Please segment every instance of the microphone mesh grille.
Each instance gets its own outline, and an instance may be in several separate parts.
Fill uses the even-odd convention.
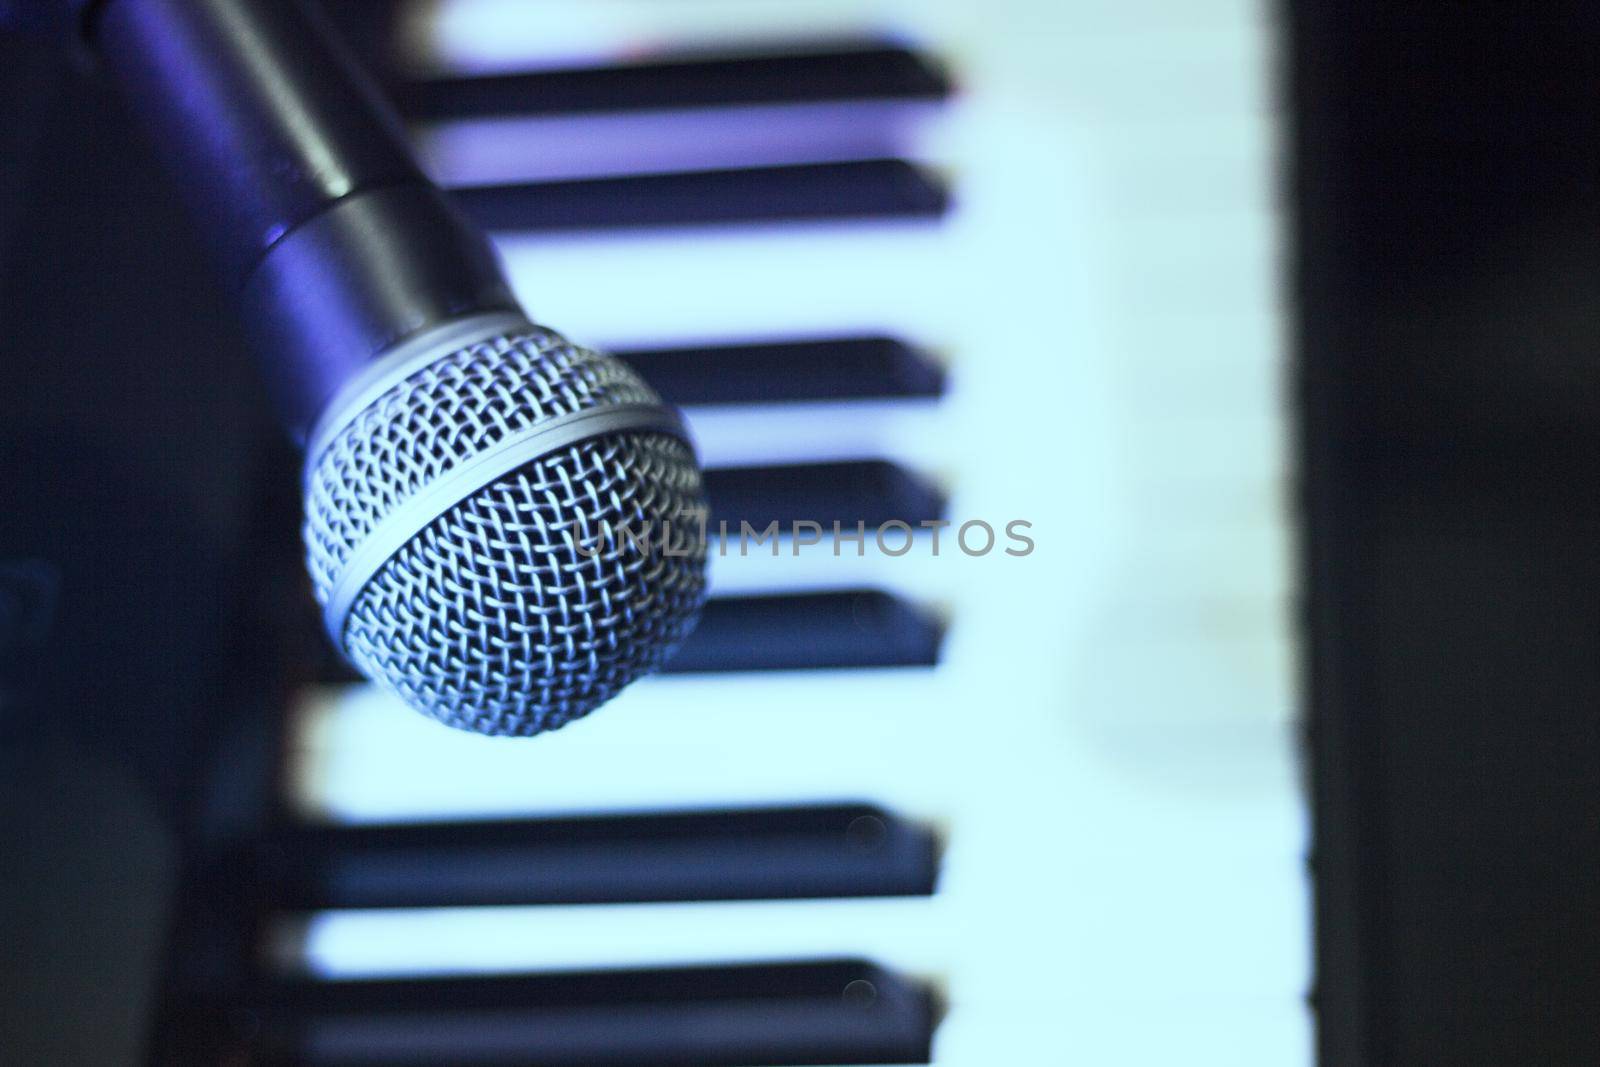
[[[352,601],[343,632],[344,651],[359,669],[441,722],[485,733],[529,736],[587,713],[640,675],[656,669],[692,627],[704,594],[703,489],[691,448],[664,432],[613,432],[563,446],[481,486],[463,486],[462,496],[378,568]],[[314,458],[307,479],[305,537],[315,593],[324,606],[345,564],[368,535],[405,501],[470,458],[526,429],[569,412],[620,404],[659,403],[657,396],[621,361],[571,344],[553,331],[535,327],[454,351],[393,386],[343,427]],[[663,523],[671,522],[671,548],[660,542]]]

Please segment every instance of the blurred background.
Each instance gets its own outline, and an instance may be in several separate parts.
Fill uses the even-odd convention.
[[[329,0],[324,9],[401,109],[428,169],[493,236],[520,296],[539,321],[625,357],[689,417],[718,521],[866,525],[865,544],[715,549],[707,615],[668,669],[572,727],[527,741],[454,733],[357,680],[325,643],[299,553],[299,453],[276,424],[228,301],[123,104],[72,51],[12,20],[0,39],[0,944],[0,1064],[1590,1064],[1598,1041],[1583,993],[1600,983],[1594,785],[1600,671],[1597,316],[1600,17],[1577,5],[1352,13],[1330,3],[1239,0]],[[993,552],[964,553],[954,534],[975,519],[1003,532]],[[870,530],[912,526],[910,551],[885,551]],[[1014,521],[1035,548],[1007,556]]]

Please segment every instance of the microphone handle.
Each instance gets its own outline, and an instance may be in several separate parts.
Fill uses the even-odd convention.
[[[291,428],[302,441],[335,392],[374,359],[430,327],[472,315],[521,312],[487,240],[426,177],[412,155],[399,119],[317,12],[293,0],[103,0],[86,6],[82,28],[98,58],[120,84],[179,186],[199,229],[212,247],[224,280],[239,294],[242,316]]]

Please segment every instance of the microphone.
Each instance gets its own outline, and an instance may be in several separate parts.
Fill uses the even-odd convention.
[[[530,736],[586,714],[635,679],[658,668],[694,626],[705,592],[705,496],[692,442],[679,417],[625,364],[533,324],[515,300],[487,241],[425,176],[410,153],[399,121],[314,12],[290,0],[88,0],[78,5],[81,31],[123,89],[171,172],[241,309],[241,314],[291,431],[306,446],[304,538],[311,581],[331,640],[357,669],[441,723],[487,734]]]

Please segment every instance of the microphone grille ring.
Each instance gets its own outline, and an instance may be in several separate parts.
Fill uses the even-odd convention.
[[[574,346],[553,331],[530,326],[453,349],[400,379],[342,425],[308,461],[305,536],[315,592],[326,611],[339,585],[355,588],[346,613],[339,609],[335,636],[351,663],[434,719],[483,733],[525,735],[552,729],[588,712],[637,677],[657,668],[691,629],[704,595],[704,496],[692,449],[682,437],[647,424],[567,441],[507,469],[494,469],[495,452],[507,455],[551,425],[632,409],[660,408],[660,400],[630,369],[612,357]],[[410,502],[438,497],[442,487],[448,495],[435,514],[396,540],[393,527]],[[365,569],[363,546],[387,536],[400,547],[371,561],[371,576],[345,574],[352,562]],[[671,526],[671,543],[660,540],[664,524]]]

